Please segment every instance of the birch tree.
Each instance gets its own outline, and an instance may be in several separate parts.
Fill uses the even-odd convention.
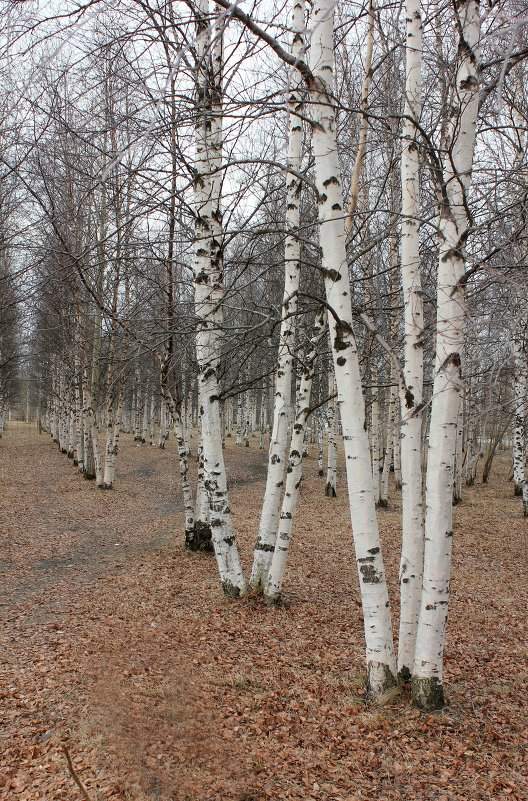
[[[300,112],[302,105],[300,74],[294,69],[290,75],[287,170],[286,195],[284,263],[285,274],[277,369],[275,383],[275,395],[266,486],[254,556],[250,584],[256,590],[265,584],[273,555],[285,472],[289,426],[292,420],[292,367],[295,338],[295,318],[297,313],[300,272],[300,243],[298,234],[300,214],[301,181],[299,177],[302,153],[303,127]],[[292,54],[296,59],[304,58],[305,42],[305,9],[304,0],[297,0],[293,5],[291,24],[293,33]]]
[[[468,206],[475,142],[479,95],[478,75],[480,26],[479,7],[475,0],[464,0],[455,7],[455,20],[458,33],[458,48],[449,133],[449,150],[444,154],[442,174],[437,176],[439,196],[438,230],[439,244],[437,295],[436,356],[430,426],[426,486],[425,544],[423,582],[412,681],[413,698],[420,707],[428,709],[440,708],[444,703],[443,682],[443,655],[450,585],[451,557],[453,535],[452,518],[453,474],[457,424],[462,385],[461,361],[464,350],[465,303],[462,277],[464,273],[464,249],[469,227]]]
[[[402,482],[402,549],[400,567],[400,617],[398,659],[398,673],[405,681],[410,679],[414,662],[416,636],[422,583],[423,559],[423,521],[422,498],[423,487],[421,459],[423,375],[423,308],[419,241],[420,160],[416,125],[420,123],[422,98],[421,80],[422,26],[420,0],[406,0],[406,40],[405,99],[402,136],[403,140],[401,163],[402,206],[401,231],[401,276],[404,305],[404,361],[405,391],[400,394],[402,422],[400,438]]]
[[[329,326],[340,416],[343,435],[350,510],[364,618],[368,690],[373,697],[379,697],[396,684],[396,674],[389,603],[376,517],[369,441],[365,423],[365,411],[356,341],[354,334],[346,249],[346,239],[343,216],[343,194],[337,144],[333,79],[334,75],[333,4],[330,0],[317,0],[313,7],[312,32],[310,60],[312,76],[309,82],[313,121],[312,137],[319,211],[321,257],[329,315]]]
[[[279,603],[281,596],[282,586],[292,533],[296,507],[302,479],[302,452],[307,420],[310,413],[310,402],[315,363],[319,345],[325,333],[326,325],[326,313],[321,311],[316,319],[308,353],[302,363],[302,372],[297,402],[297,410],[294,422],[288,461],[287,475],[275,547],[264,593],[266,600],[271,603]]]
[[[513,412],[514,424],[512,440],[513,446],[513,472],[514,494],[522,497],[526,483],[525,468],[526,448],[525,425],[528,403],[528,350],[526,338],[528,316],[519,312],[515,324],[515,328],[511,337],[511,345],[513,356],[514,378],[514,385]]]
[[[213,69],[211,62],[211,43],[208,0],[199,0],[196,11],[196,110],[194,180],[195,210],[194,306],[196,318],[196,348],[203,455],[203,466],[211,513],[210,522],[213,544],[223,589],[226,595],[237,597],[245,592],[246,587],[238,552],[229,505],[227,482],[222,444],[219,379],[221,351],[222,300],[224,295],[223,262],[221,243],[221,200],[218,181],[212,179],[212,169],[218,165],[222,150],[221,77],[218,70],[221,57],[215,56]],[[221,48],[222,32],[216,27],[212,44],[213,48]]]

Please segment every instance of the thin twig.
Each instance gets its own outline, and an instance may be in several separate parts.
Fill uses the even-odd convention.
[[[82,794],[85,801],[92,801],[87,791],[74,768],[70,754],[66,745],[62,742],[61,746],[64,753],[67,761],[68,769],[71,775]]]

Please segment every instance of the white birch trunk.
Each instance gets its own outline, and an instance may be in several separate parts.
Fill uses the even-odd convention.
[[[167,404],[165,398],[162,396],[160,400],[160,417],[159,434],[158,447],[163,450],[167,437]]]
[[[291,386],[292,382],[292,356],[295,339],[295,316],[297,312],[300,271],[300,242],[298,236],[300,208],[301,183],[298,177],[292,173],[288,173],[286,182],[285,245],[285,277],[273,413],[273,423],[270,438],[269,456],[266,486],[254,556],[250,582],[252,587],[257,589],[264,586],[270,566],[276,539],[277,526],[285,471],[288,440],[288,429],[292,416]],[[288,152],[287,160],[288,167],[299,172],[301,164],[303,129],[299,113],[302,104],[299,90],[300,77],[295,69],[292,73],[289,102]],[[292,54],[299,59],[303,58],[305,47],[305,11],[304,0],[294,0],[292,12],[292,27],[293,35]]]
[[[202,496],[203,500],[202,508],[206,523],[207,535],[203,538],[204,530],[197,530],[192,489],[189,476],[188,461],[189,454],[184,424],[185,410],[177,405],[167,384],[165,365],[162,361],[160,383],[163,404],[170,413],[173,421],[173,428],[177,447],[185,517],[185,546],[191,550],[212,551],[210,531],[208,523],[209,511],[209,502],[204,489]],[[203,481],[199,476],[199,486],[203,487]],[[203,466],[201,476],[203,478]]]
[[[196,350],[205,483],[210,505],[212,538],[223,590],[226,595],[237,597],[244,593],[246,588],[241,566],[230,512],[222,440],[218,370],[220,365],[223,286],[223,266],[221,240],[222,217],[219,184],[211,181],[209,151],[213,152],[213,165],[221,161],[222,139],[221,76],[217,67],[212,75],[208,64],[210,40],[208,0],[200,0],[197,7],[196,42],[197,76],[196,84],[195,171],[195,200],[194,307],[196,319]],[[221,43],[221,31],[215,29],[216,47]]]
[[[87,422],[85,429],[85,476],[89,479],[95,478],[97,487],[103,483],[103,468],[99,443],[99,429],[93,404],[92,393],[88,383],[88,369],[85,365],[83,372],[83,397],[85,405],[83,415]],[[93,458],[93,474],[90,462]]]
[[[133,406],[133,436],[134,442],[141,442],[141,408],[142,404],[141,395],[141,387],[140,382],[141,380],[139,368],[136,368],[135,372],[134,381]]]
[[[394,429],[395,407],[396,399],[394,389],[392,386],[390,396],[388,413],[386,437],[386,445],[381,476],[379,504],[380,508],[388,508],[389,488],[390,470],[394,452]]]
[[[444,703],[443,682],[443,656],[451,573],[453,468],[456,440],[456,430],[462,384],[461,359],[464,349],[465,298],[461,281],[464,271],[464,245],[469,223],[466,208],[470,188],[478,109],[478,49],[480,33],[479,5],[475,0],[461,0],[455,10],[459,34],[455,92],[451,128],[451,147],[445,164],[438,226],[440,238],[438,268],[436,358],[431,415],[426,485],[425,545],[423,581],[412,682],[413,699],[424,709],[440,708]]]
[[[524,326],[519,326],[519,329],[512,338],[512,346],[514,361],[514,413],[513,446],[513,472],[514,492],[515,496],[522,496],[525,483],[525,419],[527,411],[528,384],[527,379],[527,373],[528,365]]]
[[[323,425],[321,415],[319,415],[317,422],[317,434],[318,456],[318,476],[321,477],[324,475],[324,452],[323,443],[324,439],[323,432]]]
[[[156,401],[154,392],[153,391],[151,398],[150,412],[149,435],[149,443],[152,447],[155,445],[156,414],[155,411]]]
[[[268,602],[276,603],[280,602],[283,581],[292,533],[293,523],[302,477],[302,450],[310,404],[311,390],[318,347],[325,332],[326,322],[326,314],[322,311],[316,319],[310,349],[303,363],[301,380],[297,398],[297,410],[292,433],[285,488],[276,543],[264,593]]]
[[[76,446],[75,463],[79,471],[82,473],[84,469],[84,428],[82,402],[81,381],[81,364],[76,344],[76,352],[74,360],[75,378],[74,376],[75,386],[75,414],[76,436]]]
[[[302,450],[302,458],[309,457],[309,445],[310,431],[309,427],[305,427],[304,438]],[[295,400],[298,402],[298,399]]]
[[[368,690],[373,697],[378,697],[396,684],[396,669],[393,647],[390,609],[376,518],[369,442],[365,424],[365,409],[357,348],[352,325],[352,312],[346,252],[340,165],[338,160],[333,82],[334,63],[333,18],[333,0],[318,0],[314,3],[311,61],[314,78],[310,83],[310,96],[314,119],[313,136],[316,182],[319,194],[320,245],[326,297],[329,308],[329,324],[341,422],[344,442],[349,500],[364,618]]]
[[[107,426],[113,426],[108,429],[106,455],[105,459],[103,483],[100,487],[109,490],[113,488],[115,477],[115,470],[117,457],[119,449],[119,443],[123,410],[125,398],[125,381],[124,376],[122,373],[119,378],[117,402],[114,411],[113,404],[109,409],[110,413],[107,420]]]
[[[192,548],[190,545],[186,546],[194,550],[194,545],[198,543],[198,549],[202,551],[201,543],[208,541],[212,542],[211,538],[210,519],[210,507],[209,500],[205,485],[205,477],[203,455],[203,447],[201,441],[201,432],[198,447],[198,461],[197,484],[194,512],[195,523],[194,525],[195,531],[192,540]]]
[[[413,669],[422,584],[424,539],[423,516],[423,479],[421,446],[422,432],[423,378],[423,346],[424,328],[419,239],[420,189],[420,160],[416,124],[421,121],[422,97],[421,67],[422,63],[422,29],[421,0],[406,0],[406,73],[404,118],[402,124],[403,143],[401,161],[402,211],[401,232],[401,280],[404,305],[404,371],[405,391],[399,392],[402,423],[399,435],[401,460],[402,510],[402,548],[400,562],[400,615],[398,661],[398,674],[405,682],[410,680]]]
[[[377,506],[380,501],[380,481],[383,468],[382,448],[380,438],[380,413],[378,377],[377,352],[375,339],[371,344],[370,365],[371,393],[371,424],[370,428],[371,440],[372,465],[374,497]],[[372,281],[372,276],[369,274],[369,281]]]
[[[75,407],[73,402],[74,394],[73,386],[68,394],[69,416],[68,444],[67,449],[68,458],[74,459],[76,448],[76,428]]]
[[[453,504],[456,505],[462,501],[462,482],[463,460],[464,426],[463,427],[464,413],[464,406],[462,396],[459,405],[459,410],[457,422],[456,441],[454,465],[453,500]]]
[[[178,455],[184,505],[185,521],[185,545],[189,548],[189,543],[194,540],[195,532],[195,526],[193,496],[188,469],[188,451],[183,422],[182,418],[179,414],[172,412],[174,433],[178,451]],[[212,551],[211,538],[208,536],[208,545],[200,550]]]
[[[243,429],[243,396],[240,392],[237,398],[236,428],[236,446],[242,445]]]
[[[244,406],[245,410],[244,417],[244,434],[243,438],[245,447],[250,447],[251,417],[251,394],[249,390],[245,395],[245,402]]]
[[[327,405],[327,472],[325,490],[325,495],[332,498],[336,497],[337,463],[337,437],[336,414],[336,401],[334,396],[336,393],[336,382],[333,367],[329,376],[329,394],[330,398]]]
[[[147,441],[148,429],[148,413],[149,407],[148,394],[149,393],[145,392],[143,407],[142,429],[141,432],[141,442],[144,443]]]

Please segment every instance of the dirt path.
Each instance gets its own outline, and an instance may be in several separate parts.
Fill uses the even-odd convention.
[[[0,669],[0,799],[74,801],[81,799],[60,744],[65,742],[91,801],[128,798],[132,801],[338,801],[408,801],[525,801],[528,796],[526,753],[527,525],[505,479],[506,460],[490,485],[467,490],[463,505],[456,510],[454,576],[446,661],[447,708],[440,714],[425,716],[413,709],[406,694],[381,710],[366,706],[360,694],[363,681],[362,625],[342,474],[337,500],[326,499],[312,459],[308,459],[286,588],[287,607],[267,610],[257,599],[228,603],[220,595],[213,558],[189,554],[181,547],[182,518],[174,452],[123,444],[115,493],[100,492],[80,478],[48,438],[14,426],[0,443],[1,577],[2,655]],[[265,456],[255,448],[236,448],[229,442],[227,452],[235,519],[246,571],[257,526],[265,473]],[[399,539],[398,498],[380,516],[392,603],[396,610]]]
[[[129,574],[142,565],[142,559],[156,558],[163,547],[180,544],[183,525],[181,495],[173,448],[162,450],[125,441],[120,451],[115,492],[99,492],[93,483],[83,481],[71,463],[44,434],[39,436],[33,426],[12,422],[0,443],[0,618],[2,622],[2,643],[0,699],[7,708],[7,725],[0,735],[4,753],[0,758],[0,798],[30,797],[31,782],[35,782],[35,792],[68,793],[67,798],[76,797],[62,763],[56,760],[59,741],[69,734],[69,727],[64,728],[65,711],[64,675],[56,681],[46,675],[57,659],[68,680],[70,700],[75,698],[75,707],[84,702],[85,686],[76,674],[74,652],[97,617],[98,597],[105,592],[104,580],[118,586],[122,575]],[[263,454],[253,450],[242,453],[242,463],[230,469],[234,486],[243,486],[261,478],[264,470]],[[55,758],[45,769],[52,774],[48,782],[27,772],[27,767],[52,751]],[[106,778],[104,771],[98,784],[104,789]]]

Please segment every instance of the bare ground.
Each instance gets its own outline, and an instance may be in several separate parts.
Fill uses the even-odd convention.
[[[66,745],[75,773],[91,801],[128,798],[137,801],[259,801],[266,799],[301,801],[407,800],[480,801],[527,798],[526,597],[528,525],[506,479],[508,459],[501,459],[489,485],[466,489],[464,503],[456,509],[454,572],[445,672],[448,704],[443,712],[427,716],[412,708],[407,693],[378,709],[363,701],[363,634],[343,476],[336,499],[325,499],[314,459],[308,459],[282,609],[268,609],[255,597],[229,603],[221,597],[213,557],[186,553],[182,546],[183,519],[174,444],[163,451],[125,441],[120,454],[116,490],[103,493],[82,479],[46,436],[15,423],[0,442],[0,614],[2,618],[0,768],[0,799],[77,801],[83,797],[61,746]],[[227,446],[232,505],[246,571],[249,567],[263,490],[266,458],[253,441],[251,449]],[[396,610],[400,527],[396,492],[389,511],[379,513],[392,600]]]

